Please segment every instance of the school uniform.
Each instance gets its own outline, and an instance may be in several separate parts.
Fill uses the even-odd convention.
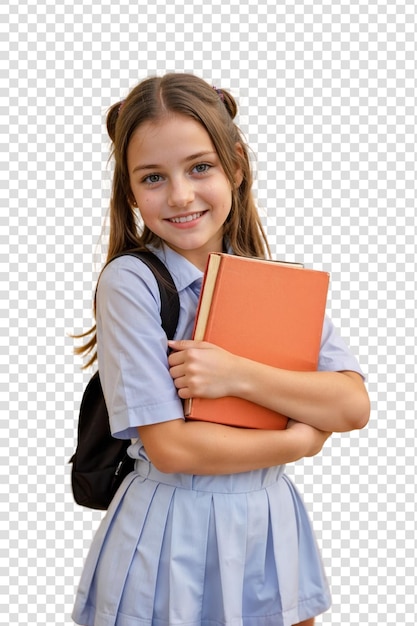
[[[160,324],[160,299],[157,284],[150,270],[136,258],[125,256],[117,259],[105,268],[100,279],[97,294],[97,345],[100,374],[114,437],[135,439],[128,452],[136,460],[135,471],[126,478],[112,502],[96,534],[87,558],[77,594],[73,616],[75,623],[89,626],[288,626],[324,612],[330,606],[330,594],[314,535],[302,500],[281,466],[230,475],[208,476],[161,473],[150,463],[137,432],[138,426],[183,418],[183,408],[168,370],[166,354],[166,338]],[[165,262],[173,277],[180,296],[180,315],[176,335],[178,339],[191,337],[202,280],[202,272],[167,246],[154,251]],[[331,371],[352,370],[361,373],[360,367],[330,321],[325,319],[318,369]]]

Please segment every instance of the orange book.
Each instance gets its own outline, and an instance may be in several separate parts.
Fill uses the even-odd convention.
[[[317,367],[329,280],[328,272],[306,269],[302,265],[242,257],[227,254],[213,253],[209,257],[202,288],[194,329],[193,338],[210,342],[240,356],[279,368],[297,371],[315,371]],[[234,426],[267,429],[285,429],[288,418],[262,406],[236,397],[225,397],[216,399],[194,398],[185,402],[185,417],[189,419],[215,422]]]

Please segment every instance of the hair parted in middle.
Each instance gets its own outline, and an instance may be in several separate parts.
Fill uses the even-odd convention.
[[[269,249],[252,193],[253,178],[247,146],[238,127],[233,121],[237,113],[237,103],[228,91],[212,87],[202,79],[192,74],[169,73],[161,77],[150,77],[139,83],[128,95],[125,100],[116,103],[109,110],[107,116],[107,130],[112,143],[112,156],[114,160],[114,169],[110,208],[110,227],[108,259],[120,252],[134,248],[143,248],[150,244],[159,247],[161,240],[142,223],[131,192],[127,162],[127,149],[133,133],[145,122],[155,122],[167,116],[174,114],[190,117],[202,125],[210,137],[232,190],[232,200],[231,209],[224,228],[224,237],[231,246],[234,253],[239,255],[263,257],[269,254]],[[242,173],[242,183],[237,187],[235,183],[235,174],[238,167]],[[241,150],[236,150],[237,143],[241,145]]]

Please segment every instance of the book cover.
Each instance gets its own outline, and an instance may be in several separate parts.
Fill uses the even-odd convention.
[[[297,371],[315,371],[317,367],[329,280],[328,272],[306,269],[302,265],[242,257],[227,254],[213,253],[209,257],[202,288],[195,324],[193,338],[215,344],[237,355],[275,367]],[[234,426],[267,429],[285,429],[288,418],[262,406],[236,397],[226,397],[216,399],[194,398],[185,402],[185,415],[187,419],[210,421]]]

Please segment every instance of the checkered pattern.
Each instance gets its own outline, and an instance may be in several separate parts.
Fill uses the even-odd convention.
[[[330,270],[332,277],[329,312],[366,370],[374,413],[366,431],[333,436],[322,454],[289,467],[311,513],[333,592],[333,610],[318,619],[317,624],[370,625],[415,624],[416,550],[415,348],[416,190],[416,10],[414,0],[296,0],[214,0],[206,2],[155,0],[151,3],[99,0],[11,0],[0,8],[6,39],[2,64],[1,101],[3,152],[1,208],[1,412],[3,456],[2,571],[3,605],[0,624],[69,625],[74,592],[86,552],[101,515],[77,507],[72,500],[67,462],[74,448],[77,408],[89,374],[81,372],[68,335],[91,327],[91,297],[103,252],[98,242],[109,195],[108,143],[104,130],[104,111],[146,75],[171,71],[193,71],[217,86],[229,87],[242,104],[239,121],[257,157],[257,198],[275,257],[302,260],[309,266]]]

